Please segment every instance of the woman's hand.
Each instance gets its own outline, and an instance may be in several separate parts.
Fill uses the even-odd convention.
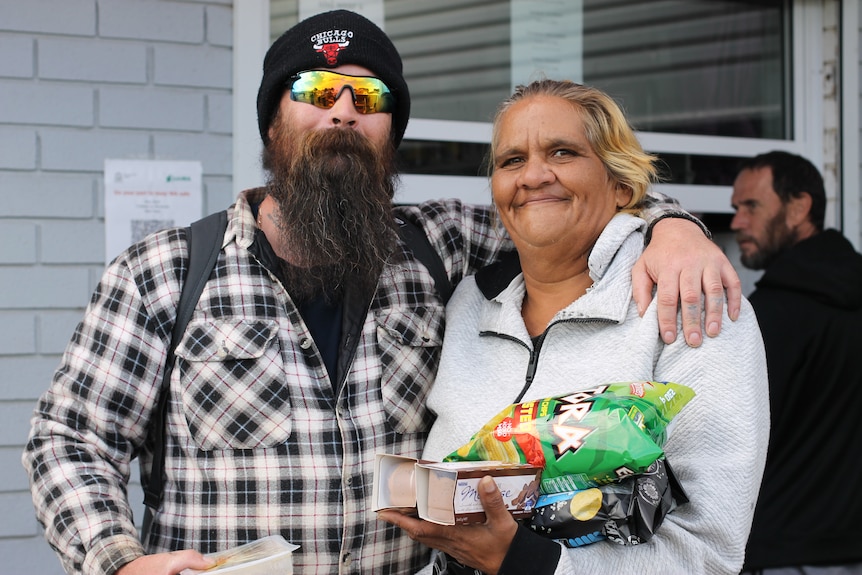
[[[721,249],[705,235],[697,224],[682,218],[665,218],[655,224],[651,240],[632,270],[633,295],[642,316],[652,299],[652,288],[657,284],[656,293],[660,334],[665,343],[672,343],[677,337],[677,307],[681,301],[682,325],[686,342],[692,347],[698,347],[702,342],[701,319],[701,295],[705,300],[706,313],[703,324],[707,335],[714,338],[720,331],[726,290],[728,316],[733,320],[737,319],[740,311],[742,290],[738,275]]]
[[[185,569],[203,570],[211,567],[215,564],[211,559],[207,559],[200,552],[193,550],[177,551],[143,556],[125,565],[115,572],[115,575],[176,575]]]
[[[382,511],[378,513],[378,518],[400,527],[406,531],[410,538],[444,552],[464,564],[479,570],[489,575],[496,575],[519,527],[506,508],[499,490],[491,476],[485,476],[480,480],[478,492],[487,517],[484,524],[443,526],[405,515],[395,511]]]

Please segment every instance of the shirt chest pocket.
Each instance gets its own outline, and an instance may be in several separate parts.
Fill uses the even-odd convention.
[[[442,305],[432,305],[410,310],[392,310],[377,317],[377,336],[380,359],[382,363],[381,392],[388,423],[398,433],[414,433],[428,431],[434,419],[426,404],[427,397],[435,378],[439,362],[444,328],[444,309]]]
[[[184,413],[194,443],[202,450],[231,449],[250,449],[272,447],[284,443],[291,435],[291,408],[288,390],[283,381],[284,374],[283,363],[278,337],[278,324],[274,321],[242,319],[190,323],[176,351],[180,378],[180,386]]]

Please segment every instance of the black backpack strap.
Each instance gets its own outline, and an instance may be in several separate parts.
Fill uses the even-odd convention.
[[[177,307],[177,312],[164,367],[157,406],[153,413],[149,431],[153,441],[153,462],[148,483],[143,485],[145,510],[141,538],[146,548],[154,512],[161,503],[164,480],[165,450],[165,422],[169,397],[170,380],[175,361],[175,349],[184,332],[217,260],[227,223],[227,211],[220,211],[192,223],[186,230],[189,258],[189,265]]]
[[[416,257],[428,270],[434,280],[438,295],[445,305],[448,301],[454,288],[446,271],[442,260],[430,243],[425,232],[415,223],[397,216],[396,221],[402,239]]]

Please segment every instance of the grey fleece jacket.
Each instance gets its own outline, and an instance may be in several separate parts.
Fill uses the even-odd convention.
[[[439,460],[469,440],[473,433],[518,397],[526,385],[528,370],[535,372],[522,401],[564,394],[604,383],[647,380],[672,381],[692,387],[697,394],[673,421],[673,429],[665,448],[666,454],[691,501],[670,513],[650,543],[626,548],[606,541],[563,551],[556,574],[594,573],[684,574],[739,573],[765,461],[769,424],[767,373],[761,336],[751,306],[744,299],[740,318],[735,322],[724,316],[720,336],[706,339],[699,348],[689,348],[681,336],[669,346],[660,341],[655,300],[641,319],[632,298],[631,269],[643,249],[642,220],[629,215],[616,215],[602,233],[589,258],[590,275],[595,283],[586,293],[556,315],[546,330],[538,355],[519,313],[526,288],[517,269],[509,274],[478,272],[484,295],[473,276],[461,282],[447,308],[447,324],[440,368],[427,404],[437,415],[423,457]]]

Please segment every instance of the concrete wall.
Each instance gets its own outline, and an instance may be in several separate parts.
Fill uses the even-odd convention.
[[[0,0],[0,297],[0,558],[0,575],[53,575],[62,573],[59,563],[43,538],[35,517],[20,458],[36,398],[47,388],[59,358],[101,274],[104,260],[103,160],[107,158],[198,160],[203,164],[205,214],[229,205],[232,199],[232,0]]]

